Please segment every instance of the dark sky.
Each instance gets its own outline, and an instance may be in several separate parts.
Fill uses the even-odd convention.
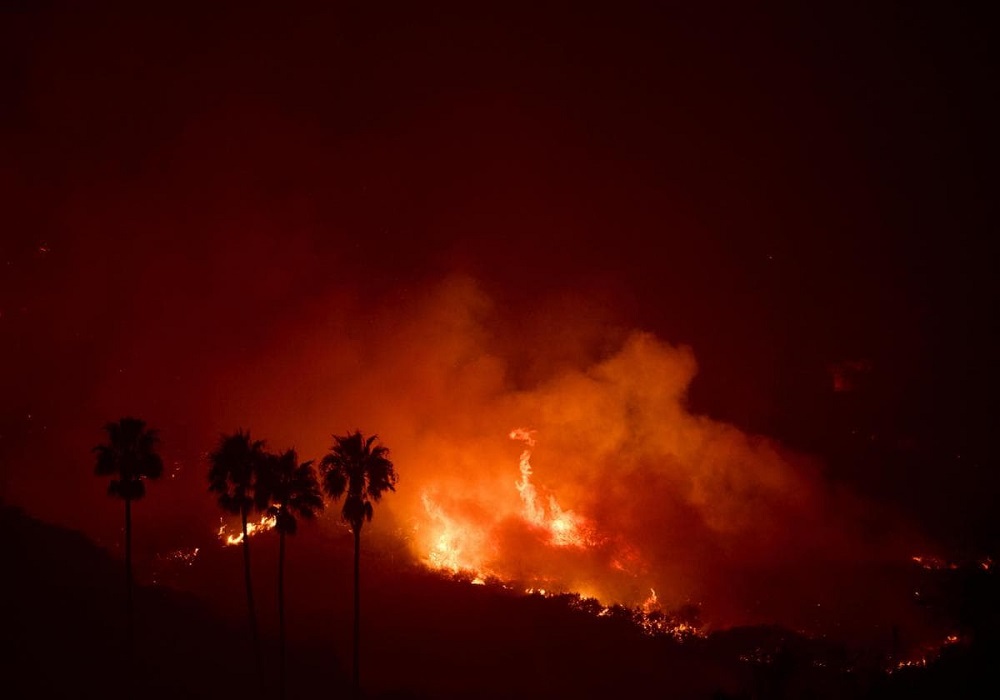
[[[393,328],[377,321],[456,273],[474,279],[494,308],[488,329],[507,360],[507,382],[528,390],[563,366],[607,352],[599,328],[643,329],[692,348],[700,369],[689,393],[690,408],[819,457],[830,480],[899,510],[950,543],[995,544],[992,506],[1000,484],[993,441],[997,425],[995,199],[997,72],[987,19],[966,8],[860,3],[764,10],[757,6],[671,7],[656,3],[588,10],[569,3],[525,10],[382,3],[326,3],[279,10],[254,3],[171,4],[7,2],[0,13],[0,496],[44,517],[92,528],[78,485],[91,482],[89,446],[99,441],[101,424],[124,413],[140,413],[163,430],[169,461],[192,469],[220,432],[261,418],[265,401],[246,386],[281,387],[277,371],[318,316],[340,318],[338,328],[382,328],[385,345],[397,343]],[[834,374],[850,374],[851,391],[834,391]],[[288,395],[274,404],[310,412]]]

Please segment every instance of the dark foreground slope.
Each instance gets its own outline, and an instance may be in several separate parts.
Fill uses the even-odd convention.
[[[369,559],[365,625],[364,685],[372,697],[577,697],[768,698],[961,697],[994,666],[996,576],[981,577],[966,604],[977,607],[980,643],[955,647],[930,666],[886,675],[882,670],[885,660],[774,628],[743,628],[681,643],[645,635],[623,613],[595,617],[570,597],[547,598],[446,580],[410,567]],[[37,522],[15,509],[0,507],[0,532],[5,533],[0,660],[6,697],[209,698],[275,695],[273,603],[265,568],[271,553],[263,537],[257,548],[265,664],[259,681],[251,669],[238,572],[238,548],[215,549],[193,566],[187,593],[160,586],[140,585],[136,597],[135,671],[130,675],[122,643],[122,564],[79,534]],[[319,564],[297,561],[290,593],[289,697],[346,697],[345,673],[349,660],[349,577],[332,575],[339,571],[338,556]]]
[[[7,697],[216,698],[250,690],[250,682],[240,657],[247,649],[235,626],[215,616],[193,597],[142,585],[135,591],[136,631],[134,670],[130,672],[124,645],[123,601],[124,581],[123,566],[80,534],[31,520],[17,510],[4,507],[0,509],[0,530],[3,534],[3,619],[0,663],[6,688],[17,691]]]

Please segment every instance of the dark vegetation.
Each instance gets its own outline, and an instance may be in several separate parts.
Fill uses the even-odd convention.
[[[125,595],[127,652],[131,654],[133,647],[132,639],[134,632],[133,614],[132,529],[131,504],[145,495],[145,480],[160,478],[163,470],[162,460],[156,451],[159,440],[156,430],[148,429],[144,421],[133,418],[123,418],[105,425],[107,442],[95,446],[96,460],[95,473],[99,476],[113,476],[109,484],[108,495],[122,500],[124,505],[125,571]],[[129,672],[131,664],[129,659],[125,664],[125,671]]]
[[[361,589],[360,572],[361,531],[365,521],[370,522],[373,516],[373,502],[378,502],[385,491],[394,491],[397,478],[387,447],[377,444],[377,436],[364,437],[358,430],[346,436],[334,436],[334,443],[330,451],[322,460],[323,487],[326,494],[335,500],[343,498],[342,519],[350,524],[354,541],[354,609],[352,681],[355,691],[360,690],[360,630],[361,610],[360,593]]]
[[[245,590],[255,673],[263,688],[263,663],[253,591],[248,523],[252,512],[262,512],[273,518],[279,536],[277,602],[278,614],[278,697],[285,698],[287,683],[287,655],[284,580],[286,535],[296,534],[298,519],[312,519],[324,506],[320,483],[311,460],[300,464],[295,450],[287,450],[279,454],[268,452],[264,440],[252,440],[248,431],[239,430],[231,435],[223,435],[216,450],[209,457],[209,490],[218,494],[219,505],[223,510],[240,516]],[[344,436],[334,436],[331,451],[320,461],[323,491],[335,501],[343,498],[342,520],[350,525],[354,541],[354,608],[352,666],[352,689],[355,694],[360,694],[360,543],[363,524],[372,520],[375,502],[379,501],[384,492],[394,490],[397,477],[387,447],[378,443],[377,436],[364,437],[359,430]]]
[[[126,650],[124,616],[120,613],[123,594],[121,564],[80,534],[41,523],[10,507],[0,507],[0,526],[4,535],[2,658],[5,697],[42,698],[100,697],[107,698],[215,698],[246,694],[253,689],[250,676],[245,672],[248,649],[244,628],[212,614],[200,599],[156,586],[137,585],[135,591],[136,616],[134,666],[131,682],[122,663]],[[323,673],[330,676],[329,665],[323,662]]]

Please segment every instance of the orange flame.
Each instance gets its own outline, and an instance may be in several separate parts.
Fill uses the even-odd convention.
[[[608,543],[609,539],[598,536],[596,527],[587,518],[561,506],[554,495],[542,493],[532,480],[534,472],[531,462],[532,451],[536,443],[534,430],[515,428],[508,435],[511,440],[522,442],[524,446],[518,458],[520,477],[514,484],[520,499],[520,508],[506,515],[493,512],[494,517],[486,518],[444,506],[432,492],[423,492],[421,498],[428,525],[422,543],[423,549],[422,560],[429,568],[472,577],[472,583],[481,584],[490,579],[510,583],[519,576],[497,559],[498,548],[496,538],[502,536],[496,528],[502,529],[502,523],[521,522],[540,535],[538,542],[546,546],[562,549],[592,549]],[[531,576],[531,591],[551,590],[551,580],[543,576]]]
[[[538,503],[537,492],[530,480],[533,472],[530,460],[532,449],[535,444],[534,431],[521,428],[516,428],[509,433],[510,439],[524,442],[525,448],[518,459],[521,477],[516,486],[523,502],[523,517],[528,522],[549,531],[551,544],[558,546],[573,546],[582,548],[596,544],[593,535],[593,529],[586,520],[571,511],[561,509],[554,495],[548,498],[548,512]]]
[[[253,536],[258,533],[272,529],[276,523],[276,518],[272,516],[262,515],[260,519],[257,523],[247,522],[247,536]],[[242,531],[232,534],[227,534],[228,526],[220,519],[220,526],[216,534],[225,546],[239,545],[243,540],[243,535]]]
[[[650,596],[643,603],[641,607],[642,611],[647,615],[660,608],[659,602],[655,590],[650,587]]]
[[[544,512],[538,505],[536,501],[537,492],[534,486],[531,482],[532,468],[530,463],[531,449],[535,446],[534,431],[517,428],[511,431],[509,435],[510,439],[525,442],[525,448],[520,455],[519,462],[521,477],[516,486],[524,505],[524,517],[527,521],[537,525],[542,525],[544,518]]]
[[[438,529],[425,561],[432,568],[456,573],[463,571],[474,573],[477,579],[484,579],[490,575],[482,569],[481,559],[484,543],[484,533],[473,528],[465,526],[449,516],[426,492],[422,497],[423,504],[428,515]]]
[[[502,537],[503,524],[511,519],[501,514],[485,519],[475,512],[467,513],[447,508],[427,491],[421,497],[429,526],[423,540],[424,552],[423,561],[429,568],[454,574],[464,574],[472,585],[485,585],[489,579],[498,582],[510,589],[519,576],[497,559],[498,552],[505,550],[494,538]],[[631,578],[639,577],[644,568],[639,552],[629,543],[600,535],[595,525],[585,517],[561,506],[554,494],[542,494],[532,481],[534,473],[530,458],[536,443],[535,431],[516,427],[508,435],[511,440],[522,442],[524,446],[518,458],[520,477],[515,483],[521,507],[513,512],[513,517],[541,535],[540,542],[546,546],[571,552],[576,549],[602,551],[607,566]],[[649,596],[637,607],[613,606],[616,615],[625,615],[650,636],[670,636],[680,641],[705,634],[699,623],[664,612],[655,589],[649,588]],[[563,585],[543,575],[529,575],[524,592],[529,595],[555,597],[566,591]],[[588,593],[576,590],[576,608],[601,616],[612,615],[612,608],[602,605]]]

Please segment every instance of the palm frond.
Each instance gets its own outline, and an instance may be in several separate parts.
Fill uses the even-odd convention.
[[[218,447],[209,456],[210,467],[208,473],[209,490],[218,494],[219,505],[226,511],[236,513],[247,512],[254,508],[261,510],[266,508],[267,503],[262,501],[263,494],[257,495],[258,476],[265,471],[266,454],[264,441],[252,440],[249,432],[239,428],[234,434],[221,436]]]
[[[142,480],[159,478],[164,470],[162,460],[157,451],[159,440],[157,431],[148,428],[143,420],[125,416],[116,422],[109,422],[103,427],[108,441],[92,448],[96,455],[95,474],[103,476],[116,476],[109,486],[109,495],[128,500],[134,500],[142,497],[146,491]]]
[[[262,463],[262,467],[258,474],[256,494],[258,507],[263,508],[263,504],[269,504],[268,512],[276,517],[276,527],[287,534],[294,534],[297,528],[297,517],[311,518],[324,507],[324,503],[312,460],[299,464],[295,449],[290,449],[280,454],[268,453]]]
[[[324,491],[337,501],[346,494],[342,510],[342,518],[358,530],[364,521],[371,521],[373,514],[372,501],[378,502],[385,490],[394,490],[397,479],[393,464],[389,458],[389,450],[383,445],[377,444],[378,436],[373,434],[366,439],[358,429],[344,436],[334,435],[331,450],[321,461],[320,468]]]

